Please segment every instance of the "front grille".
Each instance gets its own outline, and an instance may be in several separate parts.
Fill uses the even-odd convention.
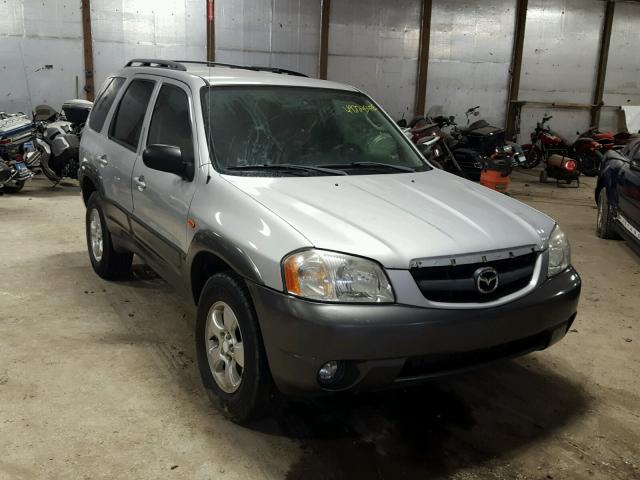
[[[525,288],[531,281],[538,253],[533,252],[528,254],[500,260],[469,264],[414,268],[410,271],[420,290],[426,299],[436,302],[457,303],[484,303],[496,300]],[[474,275],[477,270],[484,267],[492,267],[498,272],[499,286],[493,293],[487,294],[478,291],[475,284]]]
[[[551,337],[549,332],[543,332],[532,336],[488,348],[464,352],[456,352],[409,357],[406,361],[398,376],[399,381],[418,377],[422,377],[460,370],[500,360],[514,357],[546,348],[549,343]]]

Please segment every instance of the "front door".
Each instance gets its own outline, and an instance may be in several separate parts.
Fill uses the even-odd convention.
[[[137,239],[155,254],[156,260],[168,267],[175,273],[179,272],[183,255],[187,252],[187,223],[189,208],[195,192],[195,181],[176,174],[163,172],[148,168],[140,158],[134,166],[132,187],[134,209],[133,226]],[[193,163],[196,159],[193,126],[194,113],[191,93],[188,86],[178,81],[166,79],[161,85],[156,95],[146,134],[143,139],[143,151],[145,146],[157,144],[171,145],[180,147],[184,161]]]
[[[638,235],[640,231],[640,143],[630,155],[630,162],[624,165],[619,174],[618,191],[619,206],[620,214],[624,217],[621,221],[624,227],[639,240]],[[626,220],[630,225],[625,224]]]

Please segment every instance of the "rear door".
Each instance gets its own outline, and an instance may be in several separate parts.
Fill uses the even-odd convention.
[[[183,255],[187,252],[187,223],[189,208],[195,192],[196,178],[190,180],[176,174],[159,171],[147,167],[141,158],[135,164],[133,176],[134,231],[138,240],[159,257],[158,261],[168,265],[174,274],[179,272]],[[196,142],[193,125],[194,112],[192,95],[188,85],[176,80],[164,79],[157,92],[143,139],[142,151],[147,145],[160,144],[177,146],[181,149],[183,161],[193,163],[197,157]]]
[[[92,109],[86,126],[82,133],[82,138],[80,148],[81,169],[90,168],[98,178],[105,191],[101,192],[106,196],[106,192],[111,190],[110,182],[112,177],[105,168],[107,164],[104,160],[106,137],[106,130],[108,130],[108,118],[113,106],[121,91],[126,79],[122,77],[111,77],[106,80],[102,89]]]
[[[134,165],[140,153],[140,140],[144,121],[150,100],[157,82],[152,79],[142,76],[134,76],[124,87],[124,91],[119,100],[111,119],[107,133],[109,141],[103,142],[104,150],[98,154],[97,159],[105,170],[105,192],[108,199],[118,207],[128,213],[133,212],[133,202],[131,194],[131,178]]]

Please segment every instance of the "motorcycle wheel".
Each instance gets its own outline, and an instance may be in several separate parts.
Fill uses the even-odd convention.
[[[525,153],[526,160],[520,166],[525,169],[530,169],[534,168],[539,165],[542,160],[542,152],[535,148],[533,148]]]
[[[23,188],[25,184],[25,181],[20,181],[16,182],[12,182],[12,184],[5,184],[2,189],[2,192],[7,193],[16,193],[20,192]]]
[[[603,158],[602,153],[598,151],[594,151],[583,154],[580,156],[581,164],[581,173],[589,177],[594,177],[598,175]]]

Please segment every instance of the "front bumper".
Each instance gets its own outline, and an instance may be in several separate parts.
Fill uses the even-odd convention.
[[[564,272],[544,282],[529,294],[515,301],[496,307],[472,309],[445,309],[416,307],[397,304],[386,305],[330,304],[307,301],[255,284],[249,285],[258,316],[271,372],[277,386],[284,394],[316,394],[331,391],[377,389],[418,381],[463,370],[493,361],[543,349],[563,338],[575,318],[581,287],[580,277],[571,266]],[[332,386],[324,387],[317,382],[317,371],[326,361],[339,360],[344,364],[343,375]]]

